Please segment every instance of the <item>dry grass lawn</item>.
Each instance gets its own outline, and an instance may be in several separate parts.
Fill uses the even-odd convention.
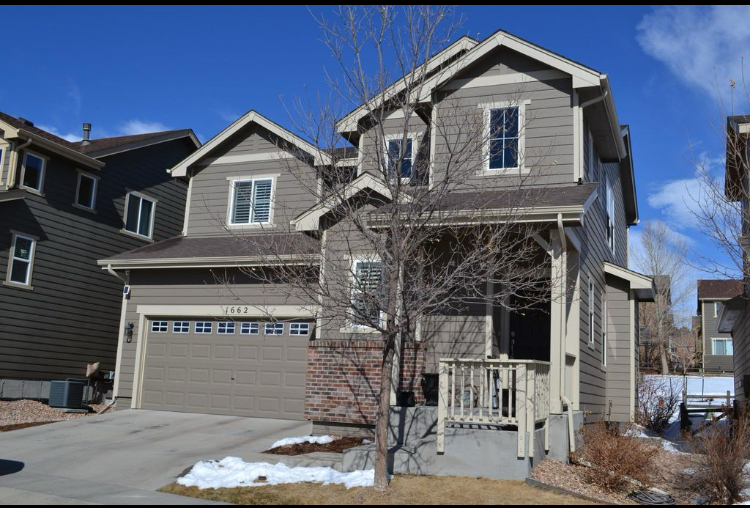
[[[304,505],[439,505],[443,504],[462,505],[480,504],[487,505],[513,505],[517,504],[542,505],[587,505],[594,504],[578,498],[534,487],[519,481],[503,481],[450,477],[398,476],[393,479],[387,492],[381,493],[369,488],[355,488],[348,490],[338,485],[325,486],[310,483],[246,488],[200,490],[195,487],[184,487],[174,483],[159,490],[163,492],[242,505],[276,505],[281,504]]]

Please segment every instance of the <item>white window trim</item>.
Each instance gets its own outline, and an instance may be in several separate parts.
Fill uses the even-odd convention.
[[[169,322],[167,321],[159,321],[153,320],[155,321],[151,321],[151,330],[150,328],[151,333],[169,333]],[[164,326],[165,330],[155,329],[158,323],[159,327],[157,328],[162,328],[161,324],[162,324],[166,325]]]
[[[720,302],[716,301],[713,302],[713,308],[714,310],[713,315],[714,313],[714,318],[718,318],[719,313],[718,306]]]
[[[606,369],[607,365],[608,328],[608,314],[607,316],[608,308],[607,303],[606,294],[602,294],[602,315],[603,313],[601,329],[602,343],[602,368]]]
[[[406,139],[411,139],[412,143],[412,150],[411,154],[412,166],[412,176],[407,178],[402,176],[400,179],[402,183],[406,184],[410,183],[414,175],[419,147],[420,145],[419,140],[423,138],[424,132],[407,132]],[[404,139],[403,134],[391,134],[385,136],[383,144],[384,154],[384,160],[386,164],[386,170],[389,163],[389,154],[388,145],[390,141],[395,140],[403,141]]]
[[[233,229],[252,228],[273,227],[274,223],[275,198],[278,174],[270,174],[266,175],[258,175],[251,177],[226,177],[230,183],[229,188],[228,208],[226,226]],[[261,181],[264,180],[271,180],[271,194],[270,201],[269,218],[267,222],[234,223],[233,221],[235,198],[235,184],[242,182],[253,182],[251,201],[251,219],[252,217],[252,212],[255,188],[255,181]]]
[[[589,337],[588,344],[590,348],[595,348],[595,295],[596,289],[593,277],[589,274],[588,302],[588,319]]]
[[[32,282],[38,238],[34,236],[11,230],[12,236],[11,248],[9,254],[9,260],[7,268],[6,278],[3,285],[24,289],[33,290]],[[21,238],[31,240],[32,243],[29,260],[20,260],[20,261],[29,263],[25,283],[16,282],[11,280],[13,264],[15,257],[16,243],[18,238]]]
[[[158,203],[157,199],[136,191],[127,191],[125,198],[125,203],[123,221],[123,227],[120,232],[143,240],[153,241],[156,211]],[[143,200],[147,200],[153,203],[151,218],[150,229],[151,236],[146,236],[126,229],[127,225],[127,220],[129,208],[130,198],[131,195],[135,196]],[[142,211],[142,206],[139,206],[139,214],[137,224],[140,224],[140,215]]]
[[[732,352],[733,350],[733,339],[731,338],[713,338],[712,336],[711,340],[712,348],[712,355],[710,356],[733,356],[733,354],[731,355],[720,355],[716,354],[716,342],[720,342],[719,341],[732,343]]]
[[[232,335],[236,334],[236,324],[231,321],[224,321],[217,323],[217,334],[222,335]],[[226,331],[221,331],[223,324]],[[231,331],[228,331],[230,327],[231,325]]]
[[[351,260],[350,272],[351,276],[350,279],[351,286],[350,291],[350,307],[353,301],[355,286],[358,284],[356,278],[356,264],[362,262],[378,262],[382,264],[380,257],[375,255],[371,255],[369,256],[353,257]],[[339,331],[342,333],[381,333],[373,327],[367,325],[356,323],[352,320],[352,315],[353,309],[350,308],[347,319],[346,326]],[[382,324],[383,320],[382,311],[378,321]]]
[[[240,323],[240,335],[260,335],[260,323],[256,321],[245,321]],[[253,327],[249,326],[253,324],[257,325],[256,326],[256,332],[251,332],[252,328]],[[248,330],[247,332],[243,331],[243,327],[247,324],[248,326]]]
[[[483,110],[483,135],[491,130],[491,120],[490,111],[495,109],[518,108],[518,166],[510,168],[490,168],[489,143],[489,138],[483,141],[482,152],[484,174],[499,175],[511,173],[521,174],[528,173],[529,169],[525,163],[525,154],[526,107],[532,103],[530,99],[519,101],[506,101],[478,104],[478,108]]]
[[[24,154],[20,177],[18,183],[20,189],[43,196],[44,194],[44,187],[46,180],[46,170],[49,158],[38,153],[29,150],[25,150]],[[40,188],[38,189],[28,187],[23,184],[25,177],[27,158],[29,154],[42,160],[42,167],[40,172],[39,183]]]
[[[609,236],[610,222],[612,231],[611,243],[608,241],[610,250],[613,255],[616,253],[616,241],[615,220],[616,216],[615,211],[615,205],[614,192],[610,178],[605,174],[604,180],[605,184],[606,206],[606,211],[608,223],[607,224],[608,231],[607,232]]]
[[[311,327],[309,322],[291,322],[289,326],[289,336],[310,336]],[[295,326],[301,327],[305,327],[304,329],[304,333],[293,333]],[[298,332],[302,331],[301,328]]]
[[[91,212],[95,212],[96,208],[96,203],[98,191],[98,188],[100,177],[78,169],[78,174],[75,197],[73,205],[76,208]],[[94,181],[91,202],[91,207],[79,204],[80,189],[82,178],[88,178]]]
[[[286,327],[284,322],[264,322],[264,331],[263,336],[283,336],[286,331]],[[273,325],[272,331],[279,325],[281,325],[281,333],[268,333],[269,325]]]
[[[213,334],[213,322],[209,321],[195,321],[193,329],[195,334],[204,335],[208,335]],[[198,325],[201,324],[205,324],[208,323],[209,327],[208,326],[209,331],[198,331]],[[201,327],[204,328],[206,327]]]
[[[173,324],[172,329],[172,333],[175,334],[186,334],[190,333],[190,322],[188,321],[174,321]],[[179,324],[187,324],[187,330],[185,331],[179,331],[177,325]],[[180,327],[181,329],[184,327]]]

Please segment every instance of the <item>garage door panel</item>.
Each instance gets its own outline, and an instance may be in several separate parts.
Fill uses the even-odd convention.
[[[195,320],[205,321],[205,318],[193,319],[180,318],[179,321],[189,321],[191,333],[184,334],[162,333],[149,333],[145,364],[141,408],[150,409],[293,419],[303,419],[308,337],[290,336],[263,336],[261,323],[261,335],[217,334],[218,325],[214,324],[212,334],[193,334]]]

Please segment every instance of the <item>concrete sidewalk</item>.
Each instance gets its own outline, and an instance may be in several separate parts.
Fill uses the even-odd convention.
[[[134,410],[127,410],[100,416],[95,416],[0,434],[0,505],[25,504],[219,504],[155,492],[160,488],[172,482],[198,461],[235,456],[249,462],[282,462],[292,465],[311,465],[313,460],[261,454],[275,441],[283,438],[311,434],[311,424],[306,422]],[[314,460],[314,465],[339,466],[337,458],[321,456]]]

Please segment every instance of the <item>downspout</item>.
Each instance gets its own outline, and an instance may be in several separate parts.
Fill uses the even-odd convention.
[[[578,106],[582,109],[584,109],[587,107],[595,104],[605,100],[609,94],[609,90],[605,90],[601,95],[583,103]]]
[[[113,269],[111,264],[108,264],[106,268],[107,271],[113,276],[119,279],[124,283],[127,283],[126,279],[118,274],[117,273],[114,269]]]
[[[573,413],[573,405],[564,392],[567,363],[567,310],[566,305],[567,299],[563,298],[562,304],[561,321],[560,328],[565,340],[561,348],[561,354],[562,358],[560,386],[561,388],[561,400],[567,406],[569,441],[569,448],[571,453],[576,451],[575,443]],[[557,218],[558,233],[560,237],[561,245],[562,269],[562,287],[563,295],[567,294],[567,240],[563,223],[562,214],[558,213]]]
[[[32,142],[31,138],[24,143],[15,148],[14,152],[14,156],[12,162],[9,172],[7,186],[9,189],[15,187],[15,182],[17,170],[18,162],[18,157],[21,151],[28,147]]]

